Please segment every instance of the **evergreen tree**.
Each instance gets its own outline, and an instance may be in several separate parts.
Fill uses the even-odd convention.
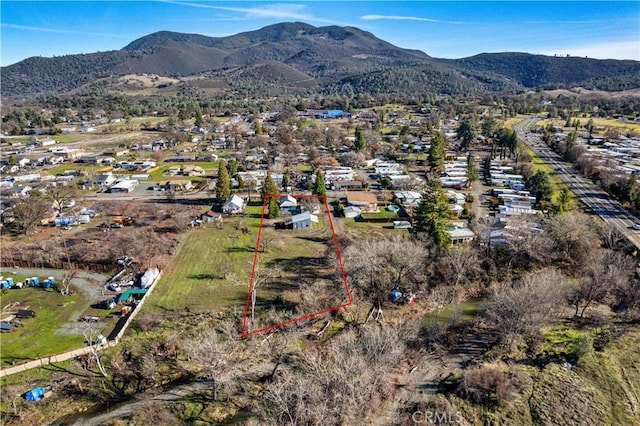
[[[431,237],[436,245],[440,247],[447,247],[450,243],[450,237],[446,230],[452,213],[449,207],[449,202],[447,197],[441,187],[440,180],[436,177],[430,177],[429,189],[425,192],[421,201],[415,211],[414,216],[413,232],[419,234],[425,234]]]
[[[326,196],[326,187],[325,182],[322,171],[321,169],[318,169],[316,173],[316,177],[312,192],[315,195],[322,196]]]
[[[482,127],[481,130],[483,135],[488,138],[493,138],[498,130],[499,126],[499,123],[493,117],[489,117],[482,123]]]
[[[430,148],[428,154],[428,162],[432,170],[437,170],[441,169],[444,163],[445,157],[445,141],[444,136],[441,132],[437,132],[434,136],[431,142]]]
[[[554,187],[551,181],[549,175],[543,171],[539,171],[528,179],[528,186],[531,191],[535,193],[536,197],[536,203],[542,207],[543,207],[550,202],[554,191]]]
[[[261,191],[263,199],[270,195],[267,203],[268,217],[270,219],[277,218],[280,214],[280,210],[278,202],[278,197],[279,191],[277,186],[272,177],[270,172],[267,172],[263,186]]]
[[[479,180],[479,171],[473,155],[469,152],[467,156],[467,176],[469,183],[475,182],[475,181]]]
[[[218,200],[222,202],[228,198],[231,194],[231,180],[225,163],[221,161],[219,165],[218,174],[218,178],[216,184],[216,192]]]
[[[590,118],[586,126],[586,128],[590,137],[591,137],[595,128],[594,120],[591,118]]]
[[[269,219],[273,219],[279,217],[280,213],[280,208],[278,203],[278,199],[276,197],[272,197],[269,199],[268,206],[268,217]]]
[[[283,176],[282,186],[284,189],[286,193],[287,189],[290,185],[289,171],[287,170],[286,170]]]
[[[238,161],[235,159],[231,159],[233,160],[229,160],[229,162],[227,164],[229,175],[230,177],[234,177],[237,175],[238,171]]]
[[[264,183],[261,190],[261,194],[263,198],[268,195],[276,195],[276,197],[279,193],[279,190],[277,185],[273,179],[270,172],[267,172],[267,174],[265,178]]]
[[[457,130],[457,137],[461,140],[460,145],[460,150],[467,150],[475,140],[477,136],[475,128],[469,120],[464,120],[460,125]]]
[[[570,116],[568,117],[567,117],[564,127],[573,127],[571,126],[572,124],[572,120]]]
[[[364,149],[366,145],[366,139],[363,131],[360,127],[356,127],[355,132],[355,151],[360,151]]]

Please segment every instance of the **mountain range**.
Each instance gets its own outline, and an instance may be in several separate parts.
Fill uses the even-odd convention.
[[[365,93],[412,93],[425,92],[447,94],[498,92],[511,92],[540,87],[581,86],[606,90],[622,90],[640,87],[640,62],[628,60],[601,60],[577,57],[555,57],[522,53],[483,54],[456,60],[434,58],[421,51],[400,48],[358,28],[333,26],[318,27],[299,22],[276,24],[257,30],[224,37],[217,37],[162,31],[147,35],[132,42],[120,50],[49,58],[33,57],[0,69],[1,95],[5,98],[22,98],[49,93],[59,94],[93,86],[115,88],[121,75],[146,74],[176,78],[184,85],[200,88],[214,88],[219,91],[245,91],[255,95],[273,93],[284,90],[290,92],[348,94]]]

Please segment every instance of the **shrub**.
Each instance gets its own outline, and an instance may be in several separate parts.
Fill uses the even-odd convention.
[[[463,378],[457,391],[458,395],[474,403],[488,406],[500,404],[502,401],[507,400],[517,391],[519,387],[517,375],[511,372],[505,371],[490,367],[479,367],[464,372]]]
[[[572,350],[574,355],[579,359],[593,352],[594,350],[594,340],[590,335],[586,334],[582,334],[575,338],[572,343]]]

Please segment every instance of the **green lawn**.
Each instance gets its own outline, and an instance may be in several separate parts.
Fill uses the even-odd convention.
[[[224,225],[221,230],[211,223],[192,231],[183,242],[172,262],[166,269],[156,289],[144,309],[156,312],[189,310],[193,312],[231,308],[242,314],[245,307],[260,220],[261,205],[249,206],[243,217],[224,218]],[[298,231],[274,229],[271,222],[266,220],[261,239],[270,241],[267,251],[259,254],[261,268],[282,267],[282,272],[274,280],[258,290],[257,296],[262,304],[261,310],[263,317],[269,305],[281,303],[290,307],[300,300],[297,285],[301,280],[314,280],[323,276],[327,269],[323,265],[327,243],[331,244],[330,231],[325,217],[321,222],[313,225],[311,229]],[[226,277],[219,271],[224,264],[228,265]]]
[[[173,266],[163,275],[156,289],[145,306],[145,310],[160,311],[187,308],[192,311],[201,311],[217,309],[227,306],[235,306],[239,309],[243,309],[246,295],[257,230],[252,229],[249,235],[235,229],[230,223],[226,223],[223,229],[217,229],[213,224],[207,224],[203,227],[195,230],[184,240],[172,262]],[[226,280],[219,271],[221,262],[231,262],[233,271],[228,274]]]
[[[169,163],[161,165],[158,169],[150,173],[149,174],[149,181],[162,181],[170,179],[172,180],[177,179],[188,179],[195,180],[195,177],[181,176],[165,176],[164,173],[171,168],[174,167],[186,165],[196,165],[202,167],[205,171],[206,174],[211,174],[215,168],[216,174],[219,165],[219,161],[206,162],[204,161],[193,161],[195,162],[177,163]]]
[[[552,196],[552,202],[556,202],[559,195],[563,188],[569,189],[563,182],[561,178],[553,172],[553,169],[540,158],[537,154],[530,150],[529,151],[531,156],[534,169],[534,173],[538,171],[544,171],[549,175],[550,179],[553,184],[554,188],[554,192]],[[569,191],[570,195],[571,202],[573,203],[577,200],[575,196],[572,191]]]
[[[84,339],[82,335],[56,335],[55,331],[78,311],[84,309],[89,302],[78,292],[73,296],[63,296],[57,291],[38,288],[6,289],[0,299],[0,304],[3,308],[17,301],[20,308],[34,310],[37,316],[33,318],[22,320],[24,325],[9,333],[0,334],[0,360],[3,366],[14,359],[21,360],[36,359],[43,356],[61,353],[75,348],[82,347]]]
[[[60,143],[68,143],[77,142],[83,140],[89,140],[94,139],[98,136],[94,135],[89,135],[85,133],[64,133],[60,134],[54,135],[50,137]]]
[[[69,170],[74,170],[91,172],[98,173],[102,169],[109,166],[103,164],[101,165],[90,164],[72,163],[66,163],[46,169],[47,174],[56,175],[62,173]]]

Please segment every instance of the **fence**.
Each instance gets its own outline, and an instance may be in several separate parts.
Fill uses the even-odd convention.
[[[43,367],[50,364],[61,362],[90,353],[92,349],[89,347],[82,348],[66,352],[61,354],[48,356],[11,367],[0,369],[0,377],[3,377],[34,368]],[[161,270],[154,282],[148,287],[148,291],[129,315],[119,331],[114,337],[113,340],[109,340],[105,345],[98,347],[98,350],[116,346],[124,335],[124,334],[141,309],[148,298],[155,288],[162,274]]]
[[[10,257],[7,258],[4,254],[0,264],[4,268],[14,268],[18,267],[25,268],[36,268],[40,269],[44,268],[51,269],[87,270],[94,272],[104,272],[111,271],[115,269],[113,264],[103,264],[81,263],[58,261],[31,261],[19,259],[13,259]]]

